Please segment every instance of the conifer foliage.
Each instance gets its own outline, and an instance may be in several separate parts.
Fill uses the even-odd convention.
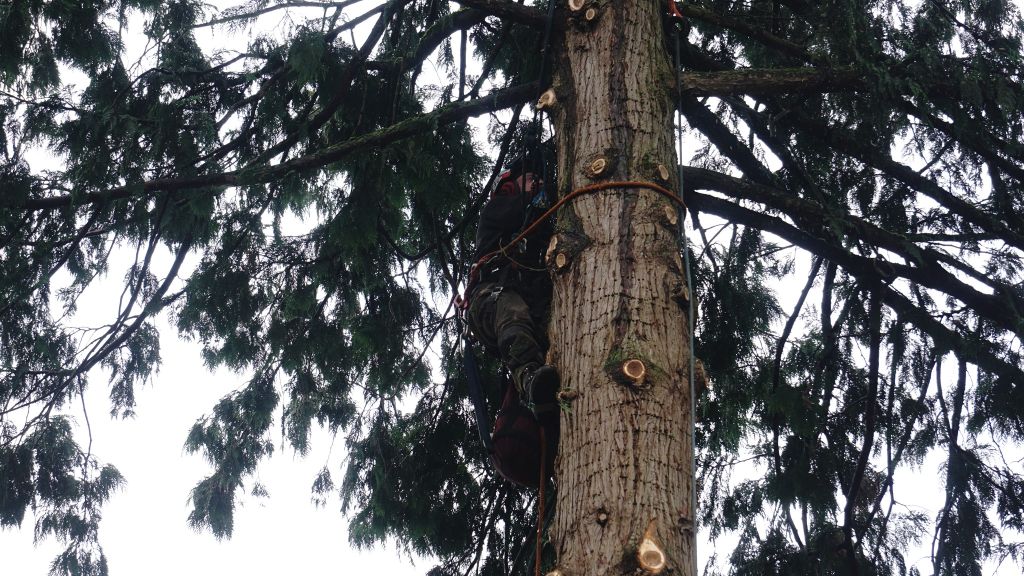
[[[135,391],[161,363],[158,317],[202,344],[204,362],[243,373],[247,381],[187,431],[186,448],[208,458],[212,470],[191,492],[191,525],[230,537],[235,506],[280,434],[300,454],[308,450],[312,427],[323,426],[347,440],[347,463],[310,480],[317,495],[339,490],[358,546],[389,539],[438,561],[431,575],[524,573],[530,566],[533,495],[505,483],[489,469],[471,418],[450,297],[466,283],[475,218],[494,165],[522,149],[531,102],[544,88],[539,57],[548,6],[501,0],[258,0],[220,11],[195,0],[25,1],[0,3],[0,526],[18,527],[33,508],[39,535],[55,535],[68,546],[52,567],[59,574],[107,574],[96,532],[102,506],[123,479],[76,440],[69,420],[88,386],[108,386],[113,416],[131,415]],[[718,569],[740,574],[919,574],[907,550],[930,547],[935,575],[980,574],[983,561],[1024,562],[1024,473],[1018,456],[1024,435],[1024,113],[1022,22],[1017,5],[1003,0],[702,0],[681,5],[680,92],[674,95],[696,154],[682,159],[698,317],[695,347],[713,385],[698,404],[699,523],[709,536],[735,535],[736,549],[717,553]],[[82,327],[69,320],[83,291],[107,273],[111,252],[134,253],[114,315],[98,326]],[[900,506],[909,489],[897,481],[923,462],[940,463],[942,500],[933,514]],[[589,25],[560,1],[553,12],[550,67],[559,66],[562,29]],[[204,46],[196,36],[212,26],[238,45]],[[490,131],[474,130],[467,121],[490,115]],[[666,21],[664,49],[673,54],[674,25]],[[442,352],[433,371],[424,350],[433,344]]]

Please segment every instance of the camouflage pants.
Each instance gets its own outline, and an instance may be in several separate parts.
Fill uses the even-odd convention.
[[[467,316],[468,323],[474,335],[485,347],[488,351],[502,360],[509,368],[518,384],[520,370],[530,364],[543,364],[544,360],[542,344],[543,336],[538,334],[536,318],[538,311],[532,310],[523,297],[514,287],[485,282],[476,287],[472,295]]]

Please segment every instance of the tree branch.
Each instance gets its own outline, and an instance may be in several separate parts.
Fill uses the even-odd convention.
[[[843,529],[846,536],[845,543],[849,551],[848,560],[853,563],[855,572],[857,561],[853,546],[861,544],[853,541],[856,522],[855,517],[856,502],[873,447],[877,417],[876,412],[878,392],[881,334],[881,299],[877,289],[871,288],[868,314],[869,346],[868,388],[866,400],[867,404],[864,417],[864,442],[858,457],[856,468],[847,492],[844,513],[844,524]]]
[[[682,72],[681,79],[683,93],[695,96],[716,96],[737,95],[766,96],[782,94],[844,92],[867,89],[867,85],[863,73],[852,67],[841,67],[832,69],[798,68],[747,68],[743,69],[695,72]]]
[[[304,172],[324,167],[357,151],[361,152],[382,147],[407,137],[431,131],[437,126],[466,119],[527,102],[535,95],[537,87],[535,82],[499,90],[478,99],[448,104],[429,113],[407,119],[386,128],[360,135],[326,147],[319,151],[278,164],[227,172],[176,178],[164,178],[134,183],[98,192],[81,193],[28,200],[9,209],[16,210],[50,210],[90,204],[97,204],[138,197],[155,192],[206,189],[221,189],[234,186],[258,184],[274,181],[294,172]]]
[[[307,122],[276,144],[259,155],[251,164],[260,164],[268,161],[278,154],[288,149],[304,136],[312,139],[321,127],[331,118],[347,97],[356,74],[361,71],[372,50],[383,35],[396,8],[411,0],[390,0],[384,7],[383,12],[359,49],[345,68],[333,97]]]
[[[232,14],[191,26],[192,29],[203,28],[236,21],[256,18],[262,15],[282,9],[299,8],[336,8],[341,9],[363,0],[345,0],[341,2],[320,2],[309,0],[289,0],[289,1],[264,7],[250,12],[238,13]]]
[[[717,26],[729,29],[761,42],[767,46],[789,56],[800,59],[811,64],[828,66],[827,58],[810,53],[802,46],[791,41],[774,35],[762,29],[732,17],[716,13],[701,7],[690,4],[676,4],[683,15]]]
[[[1024,250],[1024,231],[1015,230],[985,211],[951,193],[932,180],[917,173],[909,167],[862,143],[846,130],[833,126],[828,126],[798,115],[795,123],[809,134],[813,135],[838,151],[845,153],[870,166],[876,168],[888,176],[925,195],[944,206],[951,212],[984,230],[999,234],[1003,241],[1019,249]]]
[[[503,20],[522,24],[542,30],[546,24],[547,18],[545,11],[529,6],[503,0],[455,0],[458,4],[483,11],[489,15],[497,17]],[[563,19],[556,15],[552,24],[555,29],[561,29]]]
[[[686,197],[687,205],[696,211],[702,211],[774,234],[798,246],[842,265],[847,272],[866,283],[876,283],[885,279],[872,260],[850,254],[790,225],[778,218],[744,208],[728,201],[688,190]],[[967,342],[964,336],[950,329],[912,302],[907,297],[888,286],[882,285],[881,290],[883,302],[901,316],[929,335],[938,345],[954,351],[963,358],[990,372],[998,378],[1003,378],[1024,387],[1024,371],[1021,367],[1008,364],[1003,359],[1003,355],[986,342]]]
[[[1011,288],[989,277],[988,282],[996,294],[984,294],[947,271],[939,262],[949,258],[930,248],[919,247],[900,237],[859,218],[838,211],[834,208],[828,211],[813,203],[783,192],[716,172],[697,168],[684,168],[684,178],[690,188],[715,190],[735,197],[764,203],[787,214],[798,224],[804,224],[809,230],[801,229],[801,233],[813,238],[813,243],[826,248],[828,253],[815,252],[836,261],[848,269],[852,266],[873,269],[871,276],[880,277],[895,275],[948,294],[971,306],[978,313],[1003,328],[1019,335],[1024,334],[1024,321],[1014,310],[1024,310],[1024,304]],[[896,263],[881,258],[873,259],[855,255],[818,237],[811,236],[811,231],[819,231],[823,225],[871,242],[875,245],[898,253],[908,262],[913,262],[915,266]]]

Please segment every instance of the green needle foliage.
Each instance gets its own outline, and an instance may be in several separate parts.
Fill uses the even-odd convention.
[[[205,364],[232,368],[248,380],[187,432],[186,448],[207,457],[212,470],[192,491],[189,524],[228,538],[235,508],[279,434],[298,453],[307,452],[315,426],[343,436],[349,452],[343,468],[325,468],[312,482],[315,499],[340,491],[354,544],[365,547],[388,539],[438,561],[430,575],[525,573],[531,566],[534,496],[495,477],[476,436],[460,361],[459,328],[447,303],[466,279],[477,210],[494,164],[522,149],[529,124],[522,107],[537,95],[546,7],[498,0],[345,2],[254,1],[217,13],[200,1],[0,1],[0,526],[18,528],[33,509],[37,537],[56,536],[67,548],[53,563],[53,574],[107,574],[97,534],[101,506],[123,480],[76,441],[70,420],[86,387],[108,385],[113,416],[132,415],[136,390],[161,364],[157,317],[168,317],[181,336],[201,342]],[[1024,562],[1024,475],[1019,456],[1024,433],[1024,283],[1024,104],[1021,14],[1006,0],[749,0],[705,0],[680,6],[682,90],[677,103],[698,154],[683,160],[698,318],[696,348],[714,385],[697,406],[701,527],[714,538],[731,533],[736,549],[718,553],[715,569],[737,574],[919,574],[914,547],[930,548],[935,575],[981,574],[983,562]],[[114,317],[84,329],[70,320],[84,291],[107,274],[112,251],[133,252]],[[941,463],[937,512],[902,506],[914,489],[896,482],[926,462]],[[566,12],[558,3],[552,32],[555,73]],[[471,128],[467,120],[504,110],[485,132]],[[200,40],[211,27],[232,46],[207,46]],[[423,352],[432,345],[441,351],[435,367]],[[673,53],[674,27],[666,24],[666,49]]]

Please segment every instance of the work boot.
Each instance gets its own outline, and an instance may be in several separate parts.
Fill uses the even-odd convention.
[[[554,366],[531,363],[517,370],[516,384],[519,389],[521,399],[536,415],[553,410],[557,406],[556,397],[560,384],[558,372]]]

